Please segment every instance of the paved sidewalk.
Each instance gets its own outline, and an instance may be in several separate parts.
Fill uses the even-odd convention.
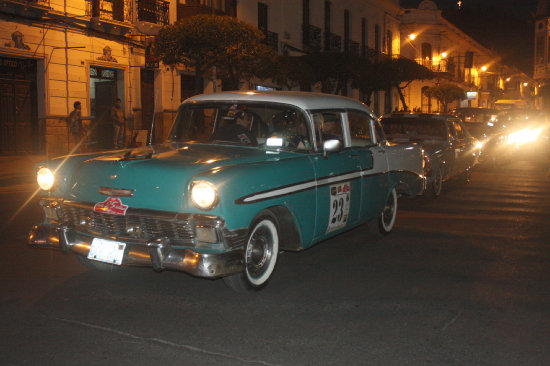
[[[19,184],[24,184],[34,182],[34,168],[35,164],[46,159],[46,156],[42,155],[10,155],[8,156],[0,156],[0,186]]]

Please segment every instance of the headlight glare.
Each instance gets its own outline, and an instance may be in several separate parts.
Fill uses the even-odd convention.
[[[55,177],[53,173],[49,168],[43,167],[37,171],[37,182],[41,189],[47,191],[51,190],[54,185],[55,181]]]
[[[510,134],[508,137],[508,141],[510,144],[521,145],[532,142],[536,141],[538,137],[542,130],[543,129],[525,129]]]
[[[217,205],[218,201],[218,195],[216,190],[212,184],[206,181],[196,181],[192,182],[190,190],[190,195],[192,203],[198,208],[204,210],[211,210]]]

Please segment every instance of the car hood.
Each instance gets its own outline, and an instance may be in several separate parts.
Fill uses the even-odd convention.
[[[255,148],[220,145],[167,143],[160,145],[132,150],[113,152],[83,161],[73,172],[72,180],[66,199],[87,202],[102,202],[111,196],[119,196],[121,201],[132,207],[176,211],[182,210],[184,203],[183,197],[191,180],[199,174],[224,169],[234,164],[244,165],[280,159],[294,155],[290,153],[274,153]]]

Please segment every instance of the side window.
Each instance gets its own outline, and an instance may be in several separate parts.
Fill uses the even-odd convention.
[[[446,121],[448,131],[450,140],[452,140],[457,138],[454,126],[452,122],[453,121]]]
[[[375,135],[377,143],[381,143],[382,142],[386,143],[387,139],[384,131],[382,127],[380,122],[375,120],[376,121],[373,121],[375,128]]]
[[[340,112],[322,111],[324,112],[317,112],[313,113],[313,117],[315,125],[316,137],[318,147],[322,146],[322,141],[334,139],[338,139],[343,142],[343,136],[342,121]]]
[[[371,136],[370,123],[371,118],[368,114],[355,111],[348,111],[348,117],[350,132],[351,142],[351,146],[364,146],[374,144]]]
[[[453,121],[454,127],[456,132],[456,136],[458,140],[464,140],[465,138],[464,131],[461,124],[457,121]]]

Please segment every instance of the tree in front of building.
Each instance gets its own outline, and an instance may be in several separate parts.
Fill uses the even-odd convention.
[[[265,73],[265,65],[272,63],[276,56],[275,52],[263,43],[264,35],[260,30],[244,22],[230,16],[197,15],[183,20],[174,24],[167,25],[161,28],[153,43],[153,52],[163,63],[172,67],[179,65],[194,69],[196,77],[196,93],[202,92],[200,77],[208,76],[214,66],[216,69],[216,76],[222,79],[224,90],[231,90],[238,89],[240,80],[247,79]]]
[[[445,114],[448,110],[448,105],[453,102],[459,100],[465,99],[465,91],[461,88],[454,84],[446,83],[444,84],[437,85],[427,88],[424,92],[425,95],[430,98],[435,98],[441,105]]]
[[[399,58],[385,59],[377,61],[369,61],[361,63],[361,67],[357,69],[354,77],[352,86],[359,89],[365,94],[367,99],[365,102],[370,105],[371,101],[370,99],[373,92],[378,91],[385,91],[390,93],[393,88],[397,89],[404,111],[409,110],[402,91],[414,80],[425,80],[434,78],[434,73],[425,67],[410,59],[401,57]]]

